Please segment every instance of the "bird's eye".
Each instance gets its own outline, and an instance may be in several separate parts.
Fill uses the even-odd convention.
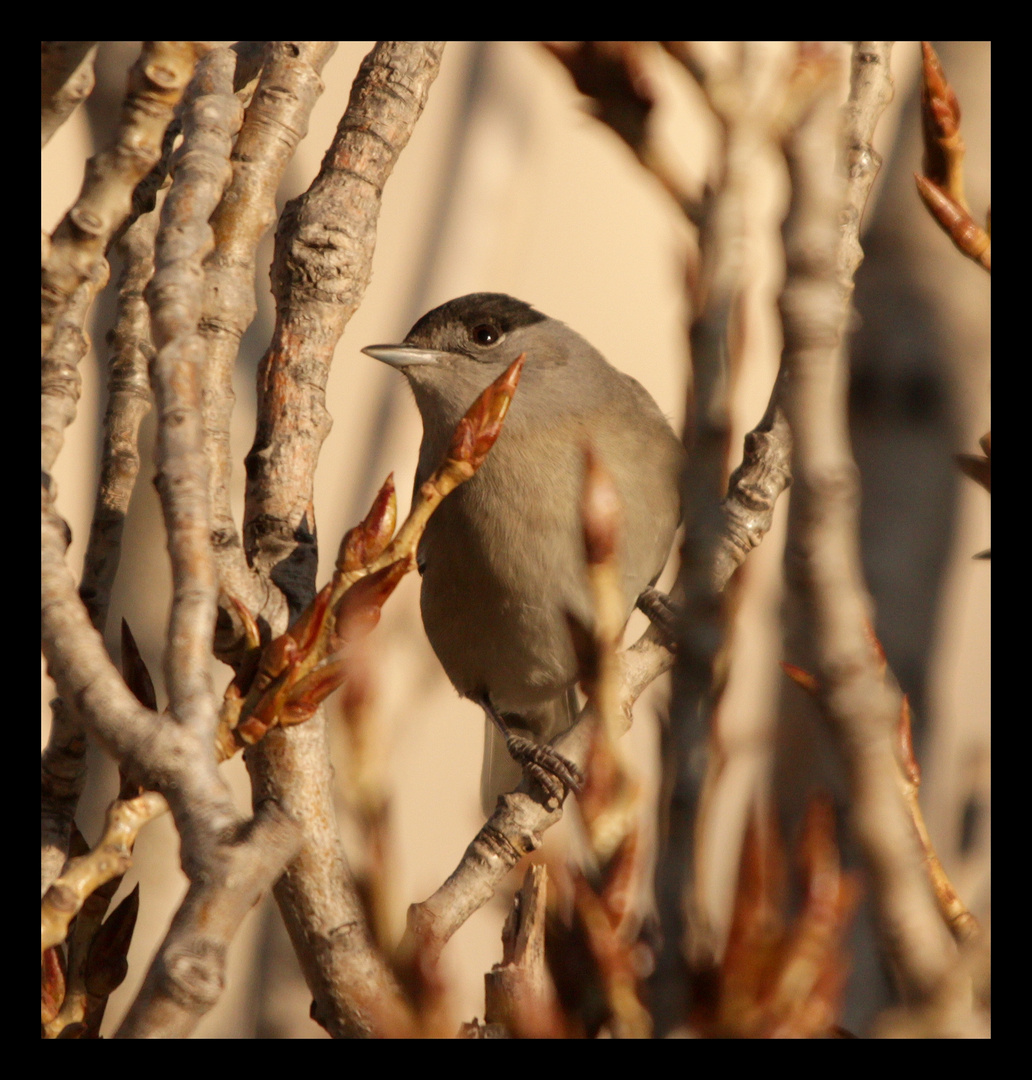
[[[500,330],[495,326],[491,324],[479,324],[472,329],[471,333],[471,337],[474,342],[481,346],[490,346],[497,342],[501,336]]]

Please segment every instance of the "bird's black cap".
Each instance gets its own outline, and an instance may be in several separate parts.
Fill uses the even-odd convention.
[[[481,323],[490,323],[495,325],[504,333],[545,321],[547,317],[527,303],[514,298],[506,294],[485,292],[470,294],[454,299],[432,310],[420,318],[405,337],[407,342],[417,343],[432,340],[436,330],[458,323],[471,328]]]

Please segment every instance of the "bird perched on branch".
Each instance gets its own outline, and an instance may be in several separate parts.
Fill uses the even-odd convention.
[[[578,671],[565,612],[589,627],[593,622],[579,512],[586,447],[590,445],[614,481],[625,511],[621,557],[626,621],[641,591],[657,579],[665,563],[679,519],[679,476],[683,455],[681,445],[650,395],[637,381],[613,368],[581,335],[523,302],[503,294],[476,293],[453,300],[423,315],[400,344],[369,346],[362,351],[403,371],[412,389],[424,426],[415,483],[417,489],[439,464],[458,421],[485,387],[523,352],[526,359],[519,386],[499,438],[480,470],[446,499],[430,519],[418,549],[422,616],[428,639],[458,693],[482,705],[488,717],[481,794],[486,814],[498,795],[519,783],[518,758],[535,776],[535,762],[568,787],[577,783],[567,761],[541,747],[570,726],[576,714],[575,684]]]

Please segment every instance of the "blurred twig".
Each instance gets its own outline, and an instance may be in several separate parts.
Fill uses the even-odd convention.
[[[749,178],[770,135],[775,102],[759,93],[763,72],[758,46],[740,43],[727,63],[710,63],[691,46],[667,43],[704,92],[723,137],[718,178],[707,189],[699,209],[699,264],[690,286],[692,317],[689,332],[692,377],[683,438],[689,458],[682,480],[682,509],[685,525],[675,597],[682,606],[669,721],[664,732],[661,842],[656,868],[656,892],[661,930],[661,944],[652,981],[652,1003],[658,1032],[665,1033],[682,1020],[689,991],[686,964],[697,973],[714,967],[717,944],[702,901],[709,862],[702,847],[709,830],[709,813],[703,793],[713,788],[700,777],[700,750],[715,738],[715,715],[726,684],[728,619],[723,580],[730,517],[726,503],[732,380],[732,327],[743,289],[746,207]],[[717,768],[717,755],[710,752],[710,766]]]
[[[963,943],[979,935],[980,925],[958,895],[936,852],[924,820],[919,798],[921,774],[914,752],[911,730],[910,704],[904,694],[898,726],[899,736],[900,780],[903,793],[917,837],[921,845],[928,874],[943,920],[957,941]]]
[[[788,273],[780,304],[784,329],[785,361],[791,381],[785,404],[793,436],[793,486],[786,557],[788,581],[803,603],[808,637],[816,657],[819,704],[838,739],[850,780],[853,826],[865,856],[884,939],[905,991],[919,999],[934,992],[950,970],[952,950],[939,919],[899,787],[894,735],[900,707],[900,694],[883,674],[867,634],[869,603],[861,580],[857,534],[858,489],[847,436],[843,340],[852,289],[852,260],[839,227],[844,191],[833,169],[837,143],[837,117],[833,99],[823,93],[784,144],[793,193],[783,232]],[[854,66],[853,94],[864,84]],[[863,54],[863,46],[854,47],[855,58]]]
[[[650,120],[656,102],[647,62],[650,48],[656,48],[653,43],[633,41],[583,41],[569,42],[547,41],[541,43],[566,68],[579,91],[590,99],[589,111],[623,140],[646,170],[652,174],[689,220],[697,220],[697,198],[681,181],[673,164],[654,135]]]

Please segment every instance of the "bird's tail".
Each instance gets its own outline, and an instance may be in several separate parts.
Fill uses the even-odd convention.
[[[488,817],[493,813],[499,796],[515,789],[522,780],[522,768],[509,754],[503,735],[485,713],[485,738],[481,785],[482,810]],[[571,687],[568,691],[530,713],[523,715],[505,714],[504,718],[514,734],[529,738],[539,743],[547,743],[571,727],[579,710],[575,687]]]

